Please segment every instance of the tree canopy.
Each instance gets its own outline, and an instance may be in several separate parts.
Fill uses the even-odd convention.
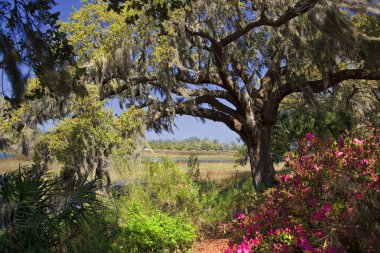
[[[65,83],[64,75],[65,69],[68,65],[73,63],[73,54],[72,47],[68,43],[65,33],[59,30],[58,17],[59,19],[59,12],[53,12],[52,7],[57,4],[55,0],[32,1],[18,0],[0,0],[0,66],[5,72],[9,80],[12,87],[13,94],[2,94],[9,99],[12,97],[15,102],[19,103],[24,97],[27,82],[32,75],[36,75],[41,80],[43,85],[48,86],[53,90],[67,91],[69,82]]]
[[[280,102],[290,94],[301,92],[308,103],[315,101],[313,93],[320,93],[348,80],[380,80],[379,62],[376,56],[380,51],[380,45],[377,33],[379,24],[379,4],[375,2],[359,1],[302,0],[292,3],[285,1],[191,1],[174,1],[164,2],[158,1],[112,1],[111,6],[101,1],[89,2],[76,12],[64,27],[68,34],[80,60],[89,69],[89,79],[98,85],[103,98],[117,96],[122,100],[121,104],[128,107],[132,105],[148,108],[148,125],[157,131],[170,130],[174,115],[189,115],[221,122],[237,133],[248,146],[253,174],[259,182],[271,180],[265,176],[275,173],[270,165],[270,151],[263,151],[269,149],[273,126],[276,121]],[[89,29],[86,33],[96,37],[80,36],[85,29]],[[260,167],[267,167],[265,172],[258,172]]]
[[[92,83],[98,87],[101,100],[117,96],[122,107],[146,108],[147,126],[158,132],[171,129],[175,115],[188,115],[221,122],[237,133],[247,146],[255,186],[273,183],[274,170],[272,165],[270,149],[273,130],[281,103],[298,93],[311,105],[317,105],[317,100],[313,93],[325,92],[322,97],[335,92],[340,84],[345,87],[355,85],[355,80],[380,80],[379,60],[376,56],[380,53],[379,24],[379,4],[375,1],[363,1],[301,0],[293,2],[285,1],[203,1],[199,0],[183,1],[179,0],[167,1],[98,1],[85,1],[83,6],[72,15],[68,22],[62,24],[62,31],[66,33],[76,53],[76,60],[79,65],[68,78],[74,84],[62,86],[71,92],[85,83]],[[64,107],[65,101],[56,99],[52,108]],[[375,84],[375,89],[368,90],[373,98],[378,97]],[[76,78],[79,69],[87,71],[80,78]],[[48,86],[48,94],[54,90]],[[58,114],[52,109],[49,114]],[[46,83],[41,79],[44,88]]]

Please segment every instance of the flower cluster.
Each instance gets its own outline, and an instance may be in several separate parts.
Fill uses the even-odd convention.
[[[331,140],[322,140],[309,133],[304,140],[299,142],[297,150],[288,154],[285,160],[290,173],[277,175],[278,186],[267,190],[255,206],[254,213],[245,215],[240,214],[236,222],[230,225],[235,237],[224,253],[275,252],[324,252],[328,253],[347,252],[376,252],[379,248],[380,230],[379,226],[380,186],[379,178],[380,166],[380,135],[372,130],[355,137],[341,138],[337,141]]]

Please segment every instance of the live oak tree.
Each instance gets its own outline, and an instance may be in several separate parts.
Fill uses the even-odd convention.
[[[86,68],[89,81],[97,84],[103,99],[115,96],[120,98],[122,106],[147,107],[148,125],[156,131],[170,130],[174,115],[188,115],[220,122],[238,134],[247,146],[254,186],[258,191],[274,183],[274,170],[270,151],[272,132],[276,122],[281,101],[289,95],[300,92],[309,103],[313,103],[313,93],[323,92],[349,80],[380,80],[379,68],[380,38],[370,31],[379,29],[379,4],[375,1],[356,1],[308,0],[290,1],[280,0],[272,1],[220,0],[206,1],[202,0],[184,1],[113,1],[110,7],[101,1],[90,1],[73,14],[68,24],[63,26],[78,54],[80,65]]]

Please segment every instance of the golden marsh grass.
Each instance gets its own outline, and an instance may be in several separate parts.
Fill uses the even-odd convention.
[[[200,169],[201,177],[204,179],[220,181],[233,177],[243,177],[250,176],[250,169],[249,165],[243,166],[234,166],[233,159],[234,151],[183,151],[161,150],[157,150],[152,152],[145,151],[140,155],[144,159],[148,159],[166,157],[172,160],[180,159],[180,160],[185,162],[177,162],[178,166],[185,171],[187,170],[187,160],[191,154],[196,155],[200,161]],[[127,159],[122,159],[118,161],[111,162],[110,171],[111,178],[115,181],[124,180],[130,176],[129,173],[139,170],[131,170],[132,167],[139,166]],[[30,165],[31,161],[26,159],[22,156],[14,156],[6,159],[0,159],[0,174],[16,170],[21,166]],[[62,166],[56,162],[52,162],[51,167],[53,172],[59,172]],[[283,169],[283,163],[274,165],[277,171]],[[214,162],[201,162],[206,160]],[[216,162],[220,160],[223,162]]]

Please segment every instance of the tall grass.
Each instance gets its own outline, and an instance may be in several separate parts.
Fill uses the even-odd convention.
[[[27,158],[21,155],[20,155],[9,157],[5,159],[0,159],[0,174],[3,174],[9,172],[14,171],[22,167],[31,165],[34,162],[30,159],[27,159]],[[53,161],[50,167],[51,169],[50,173],[51,172],[56,173],[54,172],[59,172],[62,167],[62,165],[55,161]]]
[[[13,171],[19,168],[20,166],[29,165],[32,163],[23,156],[13,156],[5,159],[0,159],[0,174],[3,174],[7,172]]]

